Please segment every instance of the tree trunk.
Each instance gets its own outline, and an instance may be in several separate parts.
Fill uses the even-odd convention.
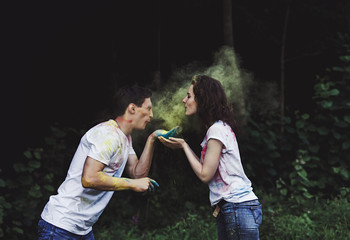
[[[288,6],[287,8],[284,25],[283,30],[281,48],[281,71],[280,88],[281,86],[280,92],[281,90],[280,97],[280,112],[281,128],[281,132],[285,131],[284,130],[284,122],[283,124],[285,113],[284,114],[285,108],[285,93],[284,95],[285,89],[285,56],[286,40],[287,28],[289,16],[290,7]]]
[[[232,18],[232,0],[223,0],[223,25],[224,39],[224,43],[225,45],[233,47],[233,37]]]
[[[161,0],[159,0],[158,5],[158,14],[159,14],[158,18],[158,22],[157,41],[157,68],[154,75],[154,82],[156,90],[159,91],[161,87],[161,10],[160,3],[161,5]]]

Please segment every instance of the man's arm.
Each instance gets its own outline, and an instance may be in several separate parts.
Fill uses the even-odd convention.
[[[152,133],[148,138],[145,146],[141,156],[139,160],[136,155],[129,155],[128,162],[127,160],[126,170],[130,177],[132,178],[139,179],[137,178],[147,177],[149,172],[152,161],[154,149],[154,143],[156,139],[154,133]]]
[[[82,183],[83,187],[87,188],[91,188],[103,191],[111,191],[128,190],[132,190],[138,192],[142,192],[147,191],[151,184],[151,179],[147,178],[148,177],[138,179],[134,179],[113,177],[108,175],[103,172],[105,165],[102,163],[90,157],[87,157],[84,164],[82,176]]]

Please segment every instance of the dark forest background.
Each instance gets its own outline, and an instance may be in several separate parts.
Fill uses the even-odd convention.
[[[173,80],[174,72],[193,63],[204,67],[212,64],[214,54],[224,46],[232,47],[240,61],[240,68],[251,74],[255,84],[250,91],[260,94],[254,86],[274,86],[278,90],[279,108],[267,114],[252,112],[244,123],[240,144],[246,170],[259,194],[270,200],[272,205],[265,208],[268,221],[263,228],[267,237],[280,219],[275,218],[280,212],[274,208],[282,196],[290,209],[298,209],[293,216],[302,217],[294,222],[301,225],[290,231],[295,232],[305,227],[317,235],[314,219],[321,218],[319,212],[303,213],[318,199],[334,202],[334,198],[346,200],[338,204],[344,207],[339,213],[349,209],[350,146],[349,131],[350,18],[350,2],[345,0],[270,0],[264,1],[196,0],[158,1],[19,1],[1,4],[2,26],[3,92],[2,97],[6,155],[2,161],[0,184],[1,189],[0,210],[1,236],[31,236],[42,208],[50,194],[54,194],[60,182],[64,179],[70,159],[84,131],[101,119],[116,88],[132,83],[149,87],[158,93]],[[161,222],[166,216],[172,216],[175,221],[185,216],[187,224],[179,225],[189,231],[198,218],[206,220],[208,202],[206,186],[199,183],[187,165],[183,155],[170,152],[159,145],[151,174],[158,178],[164,190],[150,198],[126,193],[114,197],[127,199],[134,205],[124,209],[114,221],[137,216],[141,223],[132,222],[136,233],[155,230],[175,223],[169,220]],[[200,142],[198,133],[183,133],[194,145]],[[108,223],[112,216],[109,209],[101,223]],[[102,233],[107,240],[110,232],[106,227]],[[195,183],[191,188],[186,185],[188,178]],[[178,224],[167,230],[179,232]],[[161,159],[175,160],[166,165]],[[156,221],[150,214],[150,210],[155,211]],[[111,206],[120,206],[115,201]],[[339,220],[339,226],[345,223]],[[167,211],[170,206],[175,209]]]

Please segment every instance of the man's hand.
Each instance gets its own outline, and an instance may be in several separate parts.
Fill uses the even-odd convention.
[[[154,180],[147,177],[146,178],[134,179],[130,179],[131,183],[134,185],[133,190],[137,192],[154,191],[155,187],[159,187],[159,184]]]
[[[161,129],[156,130],[153,134],[155,135],[153,136],[157,138],[162,137],[166,139],[169,139],[170,137],[174,137],[180,133],[181,129],[179,126],[177,126],[168,131]]]

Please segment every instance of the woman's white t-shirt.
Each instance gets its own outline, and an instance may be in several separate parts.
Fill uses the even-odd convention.
[[[220,141],[223,145],[218,168],[213,178],[209,183],[211,205],[214,206],[222,199],[228,202],[238,203],[257,199],[257,197],[254,193],[251,186],[251,182],[246,175],[242,165],[237,141],[234,133],[230,126],[222,121],[217,121],[209,128],[203,141],[201,144],[202,148],[201,157],[200,161],[203,163],[205,154],[207,149],[207,144],[210,139],[215,139]]]

